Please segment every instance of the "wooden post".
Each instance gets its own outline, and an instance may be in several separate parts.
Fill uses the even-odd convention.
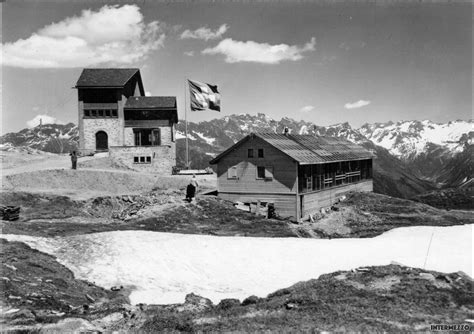
[[[256,216],[259,215],[260,209],[260,200],[257,200],[257,204],[255,214]]]

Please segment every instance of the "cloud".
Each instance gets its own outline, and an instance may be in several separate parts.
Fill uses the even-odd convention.
[[[371,101],[365,100],[359,100],[359,101],[352,103],[346,103],[344,106],[345,109],[354,109],[363,107],[368,105],[372,102]]]
[[[313,110],[314,110],[315,107],[310,105],[309,105],[302,107],[300,110],[300,112],[307,113]]]
[[[209,55],[222,54],[226,56],[225,61],[229,63],[246,62],[255,62],[267,64],[277,64],[283,61],[296,61],[302,59],[304,52],[313,51],[315,50],[316,40],[313,36],[310,41],[303,46],[289,45],[285,44],[271,45],[267,43],[259,43],[252,41],[245,41],[247,42],[238,41],[228,38],[223,40],[216,46],[212,48],[207,48],[201,52]]]
[[[93,66],[103,64],[117,65],[134,63],[147,57],[150,53],[163,45],[165,35],[158,21],[154,21],[147,24],[143,21],[143,17],[137,5],[112,6],[106,5],[97,11],[83,10],[79,16],[69,17],[59,22],[48,25],[39,30],[26,39],[20,39],[14,42],[3,44],[3,65],[26,68],[71,68]]]
[[[181,39],[199,39],[207,41],[213,39],[217,39],[219,38],[227,31],[228,27],[225,23],[217,29],[214,32],[210,29],[206,27],[201,27],[193,31],[192,31],[188,29],[184,31],[181,35]]]
[[[40,120],[43,125],[48,124],[63,124],[63,122],[54,117],[47,115],[38,115],[26,122],[27,127],[32,128],[37,126],[40,124]]]
[[[188,51],[184,52],[184,55],[189,56],[194,56],[194,51]]]
[[[152,95],[150,91],[145,91],[145,96],[151,96]]]

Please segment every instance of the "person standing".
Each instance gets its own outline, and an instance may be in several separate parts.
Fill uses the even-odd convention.
[[[189,183],[187,187],[186,194],[186,199],[188,202],[192,202],[195,196],[195,195],[198,185],[195,174],[193,174],[193,176]]]
[[[77,157],[78,159],[76,152],[77,151],[72,151],[71,155],[70,153],[71,158],[72,168],[73,170],[77,169]]]

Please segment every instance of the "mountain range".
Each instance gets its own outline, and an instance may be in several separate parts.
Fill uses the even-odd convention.
[[[198,123],[188,122],[188,132],[191,168],[206,168],[209,160],[251,132],[267,132],[282,133],[286,126],[292,134],[320,135],[342,137],[373,151],[377,155],[374,164],[374,191],[398,197],[408,198],[438,189],[462,187],[471,183],[472,177],[471,161],[474,132],[472,120],[466,121],[459,120],[441,124],[428,121],[408,121],[365,124],[359,128],[352,128],[347,122],[329,126],[321,126],[305,120],[299,121],[286,117],[278,121],[264,114],[260,113],[256,115],[242,114],[228,116]],[[22,146],[58,153],[67,152],[76,147],[78,139],[77,127],[72,123],[64,125],[50,124],[22,130],[16,133],[9,133],[1,137],[0,142],[4,148]],[[184,166],[185,156],[185,124],[181,120],[177,126],[177,165]]]

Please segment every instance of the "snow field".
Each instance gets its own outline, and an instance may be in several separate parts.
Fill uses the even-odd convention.
[[[330,240],[314,239],[282,238],[221,237],[198,235],[189,235],[142,231],[116,231],[60,238],[45,238],[16,235],[2,235],[4,239],[21,241],[39,250],[56,256],[60,262],[73,271],[77,278],[86,279],[105,288],[117,285],[132,286],[131,303],[164,304],[183,302],[185,295],[192,292],[211,299],[215,303],[225,298],[243,299],[251,295],[263,297],[270,293],[300,281],[315,278],[322,274],[364,266],[389,264],[394,261],[410,266],[423,268],[429,246],[426,269],[448,272],[463,271],[472,277],[472,225],[448,227],[420,227],[400,228],[371,239],[334,239]]]

